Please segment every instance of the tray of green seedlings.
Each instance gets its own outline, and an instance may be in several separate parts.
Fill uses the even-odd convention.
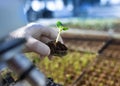
[[[108,57],[115,58],[116,59],[120,59],[120,39],[113,39],[109,40],[106,44],[108,44],[106,46],[102,48],[102,52],[101,50],[98,52],[105,56]]]
[[[73,86],[120,86],[120,59],[115,59],[107,58],[99,57],[91,66],[87,67],[85,71],[84,71],[82,75],[80,75],[80,76],[76,81]]]

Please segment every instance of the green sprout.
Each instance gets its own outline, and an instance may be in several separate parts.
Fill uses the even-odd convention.
[[[55,44],[56,43],[57,43],[60,36],[60,33],[63,31],[65,31],[69,29],[70,28],[65,27],[59,20],[56,24],[56,25],[59,30],[56,40]]]

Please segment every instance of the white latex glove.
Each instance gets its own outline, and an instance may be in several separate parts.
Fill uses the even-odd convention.
[[[57,36],[58,32],[57,32],[51,28],[44,27],[37,23],[33,23],[29,24],[11,33],[10,34],[10,38],[15,38],[26,37],[27,39],[27,43],[25,44],[26,46],[25,50],[30,51],[36,52],[37,53],[41,55],[39,56],[48,56],[50,53],[50,48],[44,43],[46,43],[52,40],[55,40]],[[61,41],[62,44],[63,42],[61,38],[60,36],[59,41]]]

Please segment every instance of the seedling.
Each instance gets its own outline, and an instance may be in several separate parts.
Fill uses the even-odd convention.
[[[63,26],[63,25],[59,20],[56,24],[56,25],[59,30],[56,40],[48,42],[47,45],[49,46],[50,50],[51,50],[50,55],[61,56],[59,57],[66,55],[67,54],[67,50],[68,50],[66,46],[59,41],[58,40],[60,36],[60,34],[63,30],[65,30],[63,31],[68,30],[68,28]]]
[[[55,43],[57,43],[59,38],[62,31],[65,31],[69,29],[63,25],[59,20],[56,24],[56,25],[59,30]]]

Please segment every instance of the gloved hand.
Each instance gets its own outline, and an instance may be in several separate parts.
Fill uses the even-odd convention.
[[[31,23],[11,33],[10,34],[10,38],[18,38],[23,37],[27,38],[27,44],[26,42],[25,46],[26,44],[25,51],[32,51],[37,53],[41,55],[39,56],[48,56],[50,53],[50,48],[44,43],[46,43],[52,40],[55,40],[57,36],[58,32],[51,28],[48,28],[41,25],[37,23]],[[62,44],[63,43],[62,39],[60,36],[59,40]]]

